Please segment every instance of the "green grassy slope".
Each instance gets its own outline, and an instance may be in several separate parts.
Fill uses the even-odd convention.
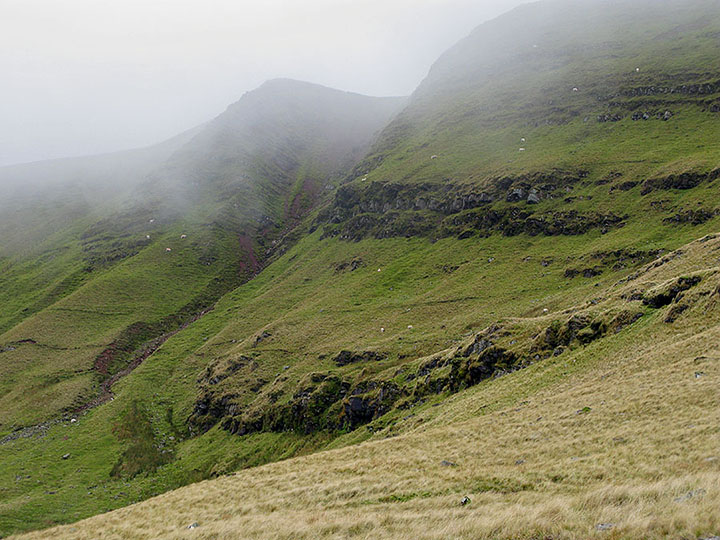
[[[311,207],[328,182],[343,171],[403,101],[399,99],[370,98],[286,80],[270,82],[244,98],[176,147],[140,181],[130,175],[123,187],[104,191],[105,181],[100,172],[73,178],[72,172],[83,168],[77,162],[9,168],[4,174],[17,183],[26,176],[58,174],[57,178],[29,181],[27,188],[5,185],[13,197],[12,208],[3,210],[3,260],[1,333],[0,432],[31,425],[85,405],[103,388],[98,386],[143,355],[148,343],[165,337],[208,309],[221,295],[259,272],[266,258]],[[92,158],[89,163],[107,167],[104,158]]]
[[[305,121],[330,138],[282,138],[298,131],[281,107],[268,117],[271,134],[249,156],[216,143],[226,127],[219,121],[145,189],[168,236],[152,244],[7,333],[13,344],[29,335],[65,332],[52,321],[91,298],[108,323],[88,324],[85,313],[71,312],[81,323],[73,342],[88,347],[83,365],[113,333],[139,319],[135,307],[156,318],[181,306],[178,296],[196,294],[205,284],[190,252],[187,274],[163,250],[194,222],[227,232],[226,256],[231,256],[233,234],[251,238],[254,252],[272,262],[251,280],[222,296],[211,312],[171,337],[136,369],[113,386],[115,399],[71,420],[16,433],[1,443],[0,531],[16,531],[70,521],[142,499],[189,482],[304,453],[415,430],[420,410],[437,424],[474,417],[487,392],[507,407],[545,384],[533,375],[589,349],[595,362],[627,350],[612,348],[652,320],[652,332],[670,340],[683,322],[682,302],[653,307],[653,287],[673,287],[674,280],[703,270],[702,288],[713,280],[707,260],[647,282],[635,294],[626,280],[681,246],[718,228],[720,69],[717,65],[720,12],[714,2],[599,3],[544,2],[525,6],[480,28],[441,59],[404,110],[384,131],[368,155],[347,175],[342,171],[357,154],[350,140],[336,156],[326,141],[338,136],[311,111]],[[27,369],[19,359],[8,365],[15,382],[27,372],[35,389],[56,373]],[[517,371],[527,389],[496,390],[494,377]],[[0,356],[10,358],[41,347],[27,343]],[[694,333],[706,330],[698,311],[691,311]],[[253,123],[251,112],[230,109],[229,115]],[[160,280],[157,297],[142,286],[149,279]],[[28,407],[18,407],[9,417],[29,419]],[[280,239],[294,223],[296,244]],[[554,370],[551,382],[561,384],[568,371]],[[105,225],[111,230],[123,221],[114,216]],[[628,290],[627,299],[617,297],[617,284]],[[324,184],[345,177],[338,190]],[[617,475],[608,458],[606,475]],[[452,405],[466,399],[466,410]],[[69,381],[81,385],[81,373]]]
[[[127,508],[72,525],[30,534],[27,538],[215,538],[489,538],[706,538],[718,531],[717,406],[719,306],[717,255],[720,235],[708,235],[638,269],[629,279],[599,284],[594,302],[580,302],[568,311],[507,319],[491,338],[499,346],[520,347],[545,341],[554,321],[637,312],[642,316],[591,342],[584,333],[563,352],[516,371],[483,382],[461,393],[414,403],[401,414],[373,422],[373,432],[363,428],[338,439],[333,450],[250,469],[188,487]],[[55,452],[63,434],[88,428],[82,425],[54,430],[46,438]],[[682,282],[693,284],[660,307],[655,303]],[[93,497],[105,499],[119,488],[107,484],[92,488]],[[681,306],[687,307],[674,323],[667,318]],[[164,399],[157,394],[147,410],[154,411]],[[245,451],[261,439],[245,436]],[[264,437],[264,448],[272,449],[278,440]],[[223,458],[241,457],[227,446]],[[30,474],[18,481],[29,485],[35,479]],[[370,439],[359,445],[342,447],[360,439]],[[180,452],[177,461],[189,459],[187,452]],[[84,456],[66,469],[88,460]],[[298,439],[287,432],[286,441]]]
[[[627,212],[646,213],[665,203],[667,209],[715,212],[714,200],[701,201],[701,208],[679,207],[664,187],[693,185],[718,169],[717,124],[720,112],[717,52],[720,22],[714,2],[622,2],[610,5],[601,3],[543,2],[524,6],[476,30],[438,61],[407,107],[387,129],[368,158],[358,166],[328,217],[343,224],[330,232],[343,236],[426,234],[461,234],[466,229],[538,232],[527,224],[528,220],[545,221],[573,211],[592,228],[591,213],[620,216]],[[684,173],[699,177],[685,185],[673,177]],[[532,189],[536,205],[525,204]],[[504,204],[520,188],[513,205]]]

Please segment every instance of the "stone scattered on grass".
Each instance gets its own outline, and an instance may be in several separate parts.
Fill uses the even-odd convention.
[[[690,491],[682,496],[674,498],[674,502],[679,503],[687,502],[692,499],[702,497],[707,492],[703,489],[696,489]]]

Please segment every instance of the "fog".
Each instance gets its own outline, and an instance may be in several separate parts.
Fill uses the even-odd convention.
[[[409,94],[425,76],[431,64],[444,51],[479,24],[523,2],[519,0],[62,0],[0,0],[0,165],[106,152],[152,144],[206,121],[267,79],[287,77],[310,81],[345,90],[380,96]]]

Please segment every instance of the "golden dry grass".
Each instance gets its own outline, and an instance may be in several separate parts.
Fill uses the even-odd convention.
[[[682,256],[644,274],[640,281],[646,288],[690,271],[704,271],[702,301],[687,316],[670,327],[658,312],[628,334],[611,337],[576,351],[486,383],[449,399],[440,407],[430,407],[415,416],[400,436],[380,434],[368,442],[241,471],[233,475],[192,485],[141,503],[74,524],[21,536],[26,539],[230,539],[277,538],[281,539],[350,538],[366,539],[625,538],[700,538],[720,533],[720,308],[716,293],[719,240],[692,243]],[[605,303],[617,303],[621,292],[638,285],[638,281],[609,290]],[[469,505],[459,505],[463,496],[471,497]],[[443,459],[457,466],[442,466]]]

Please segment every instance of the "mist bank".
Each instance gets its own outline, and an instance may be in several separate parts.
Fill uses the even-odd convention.
[[[117,216],[138,213],[163,219],[166,223],[189,216],[202,221],[214,220],[213,215],[247,224],[265,219],[281,223],[287,210],[276,202],[278,195],[283,201],[289,190],[306,198],[302,204],[309,208],[322,195],[326,183],[336,181],[357,161],[363,157],[380,131],[405,104],[406,98],[375,98],[287,79],[278,79],[267,82],[254,91],[248,92],[216,118],[160,144],[145,148],[101,155],[45,161],[0,168],[0,254],[24,249],[69,226],[85,226]]]

